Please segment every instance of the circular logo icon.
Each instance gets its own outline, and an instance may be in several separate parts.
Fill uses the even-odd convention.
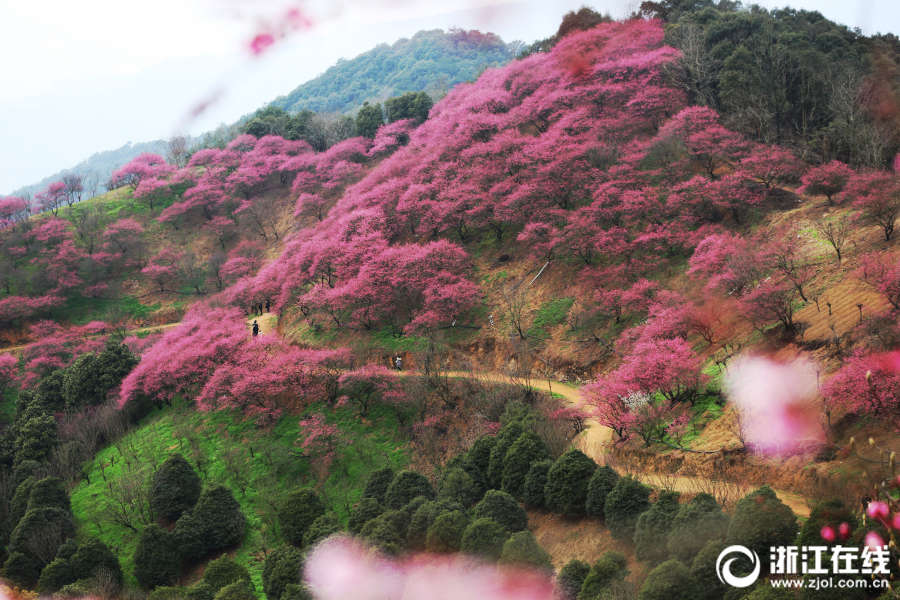
[[[744,588],[748,587],[757,581],[761,568],[761,563],[759,558],[756,553],[741,545],[734,545],[726,548],[720,553],[716,563],[716,569],[718,578],[724,583],[739,588]],[[724,566],[722,563],[723,559],[728,555],[734,553],[738,553],[747,557],[755,565],[753,571],[749,575],[742,577],[737,577],[731,573],[731,563],[738,559],[736,558],[731,558],[725,561]]]

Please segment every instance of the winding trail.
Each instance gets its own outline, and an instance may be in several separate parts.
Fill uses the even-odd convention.
[[[742,497],[754,488],[720,481],[714,482],[705,478],[649,473],[639,473],[641,480],[652,487],[670,489],[681,493],[703,491],[714,487],[725,488],[738,497]],[[601,425],[596,421],[591,419],[586,421],[585,428],[576,441],[578,446],[600,464],[604,463],[602,451],[613,439],[612,429]],[[529,387],[558,394],[573,404],[581,405],[581,393],[579,389],[568,384],[544,379],[533,379],[528,383]],[[807,518],[811,512],[806,500],[801,494],[773,488],[779,499],[793,510],[796,515]],[[497,373],[470,373],[453,371],[448,373],[449,377],[468,378],[505,383],[521,383],[521,380],[516,380]]]
[[[259,316],[255,317],[251,317],[247,319],[248,328],[252,328],[252,324],[255,319],[258,322],[260,335],[267,335],[275,330],[277,323],[277,317],[274,313],[266,312]]]
[[[650,473],[640,473],[640,477],[645,483],[654,487],[670,489],[683,492],[695,492],[714,485],[721,487],[730,487],[731,491],[742,496],[748,491],[744,487],[724,482],[714,482],[701,478]],[[602,449],[613,441],[613,433],[611,429],[603,426],[593,419],[585,421],[585,428],[577,440],[577,445],[600,464],[604,462]],[[574,405],[581,405],[581,392],[577,387],[561,382],[544,379],[533,379],[527,382],[528,387],[558,394]],[[483,373],[452,371],[446,374],[454,378],[470,378],[497,383],[520,384],[524,382],[520,379],[516,380],[500,373]],[[799,516],[807,517],[810,511],[806,501],[802,495],[782,490],[775,489],[776,495]],[[255,319],[259,323],[260,335],[267,335],[276,330],[277,318],[275,314],[267,312],[259,316],[247,318],[248,331]],[[147,327],[127,331],[132,334],[165,330],[181,324],[177,322],[163,325]],[[30,344],[0,349],[0,353],[18,351]],[[400,375],[408,375],[416,371],[403,371]]]

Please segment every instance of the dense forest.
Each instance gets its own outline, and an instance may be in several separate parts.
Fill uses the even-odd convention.
[[[162,154],[143,153],[111,172],[107,194],[85,200],[83,179],[65,176],[31,197],[0,197],[0,526],[2,594],[128,600],[369,600],[471,596],[488,600],[855,600],[895,598],[900,520],[895,452],[900,411],[900,175],[896,36],[864,36],[809,12],[699,1],[646,3],[621,22],[586,7],[565,15],[557,33],[438,95],[422,90],[365,98],[354,115],[266,107],[194,145],[171,139]],[[726,584],[720,563],[737,545],[747,552],[724,566],[742,585]],[[467,32],[466,40],[501,48],[498,38]]]
[[[349,113],[362,105],[364,101],[382,101],[389,97],[407,92],[432,90],[443,94],[456,84],[475,79],[484,69],[505,64],[522,49],[523,44],[516,42],[508,44],[494,34],[472,30],[452,29],[447,32],[441,30],[421,31],[409,39],[401,39],[391,45],[383,44],[352,59],[342,60],[314,79],[299,86],[286,96],[277,98],[272,104],[292,112],[302,111]]]

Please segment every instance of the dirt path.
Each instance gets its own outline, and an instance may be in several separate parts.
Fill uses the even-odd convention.
[[[603,463],[603,450],[613,439],[613,431],[591,419],[586,421],[585,428],[576,441],[577,445],[599,463]],[[701,479],[670,475],[642,474],[643,482],[655,487],[664,487],[683,492],[693,492],[708,486],[710,482]],[[581,393],[579,389],[568,384],[544,379],[533,379],[527,383],[531,388],[558,394],[577,406],[581,404]],[[799,516],[809,516],[809,509],[804,498],[797,494],[775,489],[777,496]],[[447,374],[451,377],[465,377],[500,383],[519,383],[523,382],[498,373],[477,373],[452,371]],[[260,334],[265,335],[272,333],[277,325],[277,316],[272,313],[265,313],[260,316],[247,319],[249,329],[255,319],[260,327]],[[174,327],[180,323],[172,323],[164,325],[130,330],[129,334],[163,330]],[[20,350],[28,345],[0,349],[0,353]],[[714,485],[731,485],[735,492],[744,490],[738,486],[716,481]],[[401,375],[408,375],[410,371],[403,371]]]
[[[752,491],[752,487],[719,482],[712,482],[704,479],[682,476],[644,473],[639,475],[644,483],[653,487],[670,489],[684,493],[693,493],[710,490],[715,487],[725,487],[739,498]],[[592,419],[587,421],[585,429],[576,441],[577,445],[599,463],[603,464],[603,450],[613,439],[613,431]],[[534,379],[529,382],[530,387],[558,394],[577,405],[581,404],[581,393],[578,388],[561,382]],[[806,499],[799,494],[773,488],[777,496],[799,516],[808,517],[810,512]],[[450,377],[467,377],[504,383],[520,383],[508,377],[493,373],[484,374],[460,372],[449,372]]]
[[[266,335],[275,330],[277,323],[277,315],[267,312],[257,317],[251,317],[247,319],[248,328],[252,328],[253,321],[257,321],[261,335]]]

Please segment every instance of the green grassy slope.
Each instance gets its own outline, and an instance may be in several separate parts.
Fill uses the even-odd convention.
[[[335,424],[352,443],[339,449],[327,478],[317,477],[316,465],[302,456],[295,444],[298,437],[298,423],[304,416],[283,416],[271,430],[259,430],[254,421],[229,412],[202,413],[182,404],[152,412],[131,432],[115,444],[99,452],[88,471],[91,483],[81,480],[71,492],[72,509],[83,532],[96,536],[116,550],[128,580],[133,586],[133,555],[138,537],[130,528],[112,522],[102,507],[111,487],[124,484],[133,478],[146,481],[152,477],[153,467],[174,453],[182,453],[197,469],[198,457],[203,470],[199,473],[204,483],[221,483],[231,489],[247,517],[247,535],[241,547],[233,551],[236,560],[248,568],[260,593],[262,561],[266,552],[281,543],[275,510],[282,495],[300,485],[312,485],[346,525],[349,515],[346,507],[359,500],[370,470],[389,465],[400,469],[408,463],[408,456],[394,414],[384,406],[373,407],[367,420],[363,423],[353,409],[312,405],[303,415],[323,409],[329,422]],[[144,525],[137,521],[134,526],[140,531]],[[240,467],[229,468],[229,462]]]

